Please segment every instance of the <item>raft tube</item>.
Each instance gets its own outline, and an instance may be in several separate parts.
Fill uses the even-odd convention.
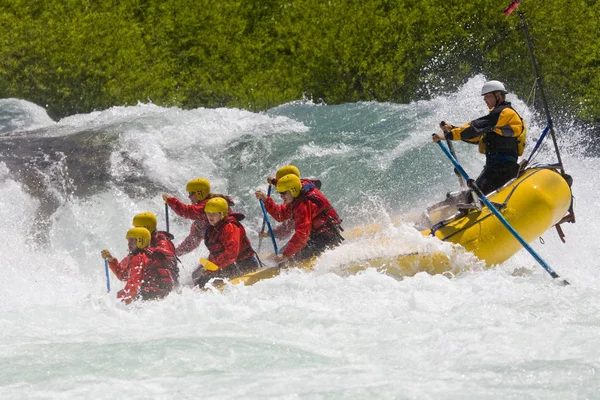
[[[532,168],[525,171],[516,179],[510,182],[500,190],[489,195],[488,198],[520,236],[528,243],[539,237],[562,219],[569,209],[572,199],[571,188],[565,179],[553,169],[541,168]],[[520,244],[504,225],[497,219],[486,206],[479,210],[472,210],[463,216],[457,216],[442,222],[431,230],[421,231],[425,235],[433,235],[440,240],[458,244],[485,262],[488,267],[506,261],[522,248]]]

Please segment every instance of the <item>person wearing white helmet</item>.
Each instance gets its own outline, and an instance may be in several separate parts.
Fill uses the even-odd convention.
[[[518,157],[522,155],[525,146],[526,132],[525,124],[517,112],[512,108],[511,103],[504,99],[507,92],[503,83],[495,79],[484,83],[481,93],[486,104],[490,110],[489,114],[474,120],[460,127],[455,126],[443,121],[439,124],[444,134],[433,134],[434,143],[440,140],[462,140],[469,143],[478,144],[480,153],[486,154],[486,163],[482,172],[477,179],[476,183],[483,193],[487,194],[501,187],[507,182],[517,176],[519,171]]]

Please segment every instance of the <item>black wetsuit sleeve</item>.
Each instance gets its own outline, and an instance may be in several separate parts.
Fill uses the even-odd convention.
[[[461,140],[467,140],[475,138],[487,133],[491,132],[495,129],[500,115],[503,108],[497,107],[487,115],[471,121],[470,126],[463,130],[460,134]]]

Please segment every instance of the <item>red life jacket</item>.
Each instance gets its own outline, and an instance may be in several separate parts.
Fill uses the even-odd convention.
[[[175,285],[175,281],[170,269],[158,267],[152,267],[152,251],[145,249],[137,249],[129,254],[122,262],[127,262],[127,283],[124,289],[118,292],[117,298],[125,299],[127,303],[140,297],[144,300],[163,298],[169,294]]]
[[[146,250],[149,255],[150,261],[149,268],[164,269],[169,269],[176,284],[178,282],[179,274],[179,270],[175,253],[175,247],[172,241],[173,235],[164,231],[158,231],[153,233],[150,245]]]
[[[176,214],[185,218],[193,220],[189,234],[179,245],[176,249],[176,254],[181,255],[189,253],[198,247],[204,237],[206,229],[209,225],[204,209],[205,205],[211,198],[218,197],[224,198],[230,206],[234,204],[233,200],[228,196],[217,194],[209,194],[209,196],[205,199],[196,204],[187,205],[175,198],[169,198],[167,201],[168,205],[173,209]]]
[[[317,215],[312,219],[311,228],[311,235],[314,234],[318,235],[323,234],[328,235],[339,234],[340,227],[342,220],[324,194],[312,184],[307,184],[302,187],[301,193],[295,201],[294,199],[293,208],[302,201],[309,201],[315,204],[318,209]]]
[[[303,187],[307,185],[313,185],[318,189],[320,189],[322,184],[320,180],[316,179],[304,178],[300,178],[301,184]],[[276,186],[276,185],[279,180],[277,179],[273,179],[272,181],[272,185]]]
[[[321,186],[321,181],[317,179],[313,180],[314,179],[305,178],[301,178],[301,183],[303,187],[309,185],[313,185],[318,189],[320,190]]]
[[[145,253],[149,259],[148,265],[144,270],[140,290],[140,294],[143,299],[156,298],[161,298],[167,295],[173,289],[177,282],[178,276],[169,268],[164,265],[164,256],[160,253],[145,249],[139,251]]]
[[[240,229],[240,243],[239,252],[237,258],[234,262],[240,261],[252,257],[255,253],[247,236],[243,225],[239,222],[245,218],[243,214],[236,212],[230,213],[218,223],[214,226],[209,226],[206,231],[204,240],[207,247],[209,249],[210,255],[209,259],[212,261],[217,260],[221,254],[225,252],[226,249],[224,245],[225,239],[223,236],[223,228],[228,224],[233,224]],[[227,265],[216,264],[221,268],[225,268]]]

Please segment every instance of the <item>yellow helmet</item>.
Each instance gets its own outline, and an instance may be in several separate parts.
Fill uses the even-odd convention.
[[[126,235],[127,239],[133,238],[137,239],[137,246],[139,249],[143,249],[149,246],[151,238],[151,235],[149,230],[143,227],[136,227],[129,229]]]
[[[204,178],[200,178],[189,181],[186,186],[186,191],[190,193],[197,193],[198,200],[204,200],[210,193],[210,184],[208,180]]]
[[[288,174],[279,179],[276,186],[278,192],[283,193],[287,191],[291,191],[290,192],[294,198],[298,197],[302,188],[302,185],[299,177],[293,174]]]
[[[291,174],[292,174],[300,178],[300,173],[299,169],[295,166],[291,165],[287,165],[278,169],[276,173],[276,179],[279,179],[286,175]]]
[[[135,215],[133,218],[132,225],[135,227],[143,227],[152,233],[156,230],[157,224],[157,218],[155,214],[151,212],[145,212]]]
[[[209,199],[205,206],[205,212],[215,213],[218,212],[223,214],[223,216],[227,216],[229,207],[228,203],[224,198],[220,197],[216,197]]]

